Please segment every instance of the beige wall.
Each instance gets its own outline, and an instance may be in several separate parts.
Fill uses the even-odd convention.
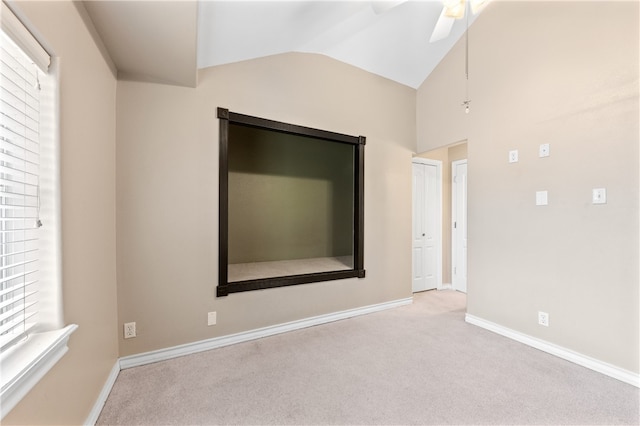
[[[76,323],[80,327],[71,337],[67,354],[3,420],[3,424],[82,424],[89,414],[118,356],[117,344],[115,234],[115,107],[116,81],[100,54],[72,2],[22,2],[13,5],[28,21],[29,26],[60,61],[62,221],[64,323]]]
[[[119,323],[137,321],[138,338],[120,341],[120,355],[124,356],[323,314],[404,298],[411,296],[411,157],[415,147],[415,90],[320,55],[285,54],[201,70],[198,89],[190,89],[153,84],[119,81],[117,98],[118,304]],[[364,260],[367,278],[342,280],[235,294],[222,298],[214,297],[217,283],[218,136],[217,107],[226,107],[232,111],[300,125],[367,137],[365,156],[365,243]],[[208,311],[217,311],[218,326],[206,326]]]
[[[459,143],[452,146],[448,146],[416,155],[419,157],[441,161],[442,163],[442,268],[442,283],[446,285],[452,285],[452,262],[451,264],[452,250],[451,244],[452,236],[452,172],[451,163],[454,161],[467,159],[467,143]]]
[[[639,372],[638,177],[639,166],[638,45],[638,2],[495,2],[488,7],[470,30],[470,83],[471,112],[466,116],[460,104],[464,97],[459,88],[464,86],[463,43],[459,43],[418,91],[418,153],[463,139],[468,139],[469,182],[468,313],[534,337],[539,338],[633,372]],[[607,205],[591,205],[591,189],[598,187],[607,188]],[[548,190],[549,206],[535,206],[535,191]],[[550,327],[537,325],[537,310],[550,313]],[[552,156],[538,159],[538,145],[550,142]],[[510,149],[519,149],[520,162],[510,165],[506,158]]]

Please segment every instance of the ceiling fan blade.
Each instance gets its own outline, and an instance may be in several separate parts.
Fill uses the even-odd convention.
[[[435,26],[429,42],[432,43],[445,38],[450,34],[455,18],[448,17],[446,14],[448,9],[445,7],[442,11]]]

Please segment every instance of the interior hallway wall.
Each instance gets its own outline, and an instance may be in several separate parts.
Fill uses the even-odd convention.
[[[469,92],[472,106],[468,116],[460,105],[465,96],[464,43],[460,41],[418,91],[418,153],[464,139],[468,140],[469,179],[468,268],[468,313],[516,331],[552,343],[636,374],[639,370],[639,136],[638,115],[639,3],[635,2],[492,2],[469,30]],[[607,188],[607,204],[592,205],[592,188]],[[549,205],[535,206],[535,193],[548,190]],[[549,312],[550,327],[537,325],[537,311]],[[538,158],[538,148],[541,143],[550,143],[551,157]],[[519,163],[508,164],[508,151],[519,149]]]
[[[415,149],[415,90],[321,55],[290,53],[200,70],[198,88],[192,89],[119,80],[117,98],[117,136],[118,304],[119,324],[135,320],[139,337],[120,341],[120,355],[125,356],[359,307],[411,297],[411,156]],[[364,263],[367,278],[340,280],[233,294],[216,299],[218,248],[218,131],[217,106],[235,112],[367,138],[365,152],[365,208]],[[218,325],[207,327],[208,311],[217,311]]]
[[[447,285],[452,285],[452,248],[451,244],[452,238],[452,172],[451,164],[453,161],[462,160],[467,158],[467,142],[441,148],[416,155],[418,157],[441,161],[442,163],[442,268],[442,284]]]
[[[84,424],[118,357],[116,292],[115,191],[115,137],[116,79],[101,55],[72,1],[11,2],[29,28],[60,63],[60,125],[63,315],[65,324],[75,323],[80,327],[70,336],[68,352],[1,422],[7,424]]]

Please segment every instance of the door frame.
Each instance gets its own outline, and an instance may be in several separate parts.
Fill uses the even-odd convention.
[[[458,210],[456,192],[457,189],[455,180],[456,176],[455,171],[457,165],[466,164],[467,166],[467,198],[468,196],[468,159],[463,159],[459,160],[451,161],[451,224],[452,222],[451,231],[451,285],[452,289],[458,291],[459,289],[455,279],[456,274],[453,272],[456,264],[456,252],[457,247],[455,229],[453,225],[456,221],[458,214]],[[468,216],[466,227],[468,235]],[[468,265],[468,257],[464,263]],[[467,286],[465,282],[465,293],[467,292],[466,288]],[[468,199],[467,201],[467,207],[468,205]],[[467,275],[468,277],[468,270]]]
[[[442,235],[443,227],[442,215],[443,211],[442,176],[442,161],[418,157],[413,157],[412,160],[412,169],[414,164],[420,164],[434,166],[436,167],[436,199],[437,203],[436,210],[438,212],[436,216],[437,239],[436,248],[436,261],[437,265],[436,270],[436,289],[441,290],[443,285],[442,262],[442,244],[443,240]],[[413,203],[415,203],[412,196],[412,216],[413,214]],[[413,287],[413,271],[412,273],[412,289]],[[412,250],[413,248],[413,236],[412,238]],[[413,270],[413,261],[412,263],[412,272]],[[413,177],[412,179],[412,186],[413,184]]]

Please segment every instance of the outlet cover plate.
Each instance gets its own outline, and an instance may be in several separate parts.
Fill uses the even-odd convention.
[[[127,339],[136,337],[136,324],[135,322],[131,322],[129,323],[125,323],[124,326],[124,338]]]
[[[217,321],[217,314],[214,310],[214,312],[208,312],[208,326],[216,325]]]
[[[539,325],[545,326],[548,327],[549,325],[549,314],[545,312],[539,311],[538,314],[538,321]]]
[[[509,151],[509,163],[514,163],[518,162],[518,150],[513,150]]]

